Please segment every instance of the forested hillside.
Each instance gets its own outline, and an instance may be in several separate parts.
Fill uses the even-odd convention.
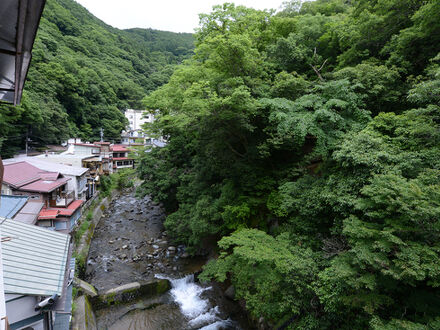
[[[167,82],[175,66],[191,55],[194,47],[193,34],[184,33],[180,34],[146,29],[118,30],[107,25],[93,16],[84,8],[72,0],[48,0],[41,21],[33,51],[33,57],[28,75],[21,106],[16,108],[0,103],[0,148],[2,156],[9,156],[13,151],[23,147],[27,131],[36,145],[59,142],[68,137],[77,136],[87,139],[98,139],[100,128],[104,128],[105,139],[117,140],[126,123],[121,109],[130,108],[139,108],[141,99],[147,94]]]
[[[138,171],[144,180],[142,190],[164,204],[168,212],[166,227],[170,236],[197,251],[218,240],[219,258],[206,266],[202,279],[228,280],[235,286],[236,298],[244,300],[248,309],[256,319],[262,316],[272,325],[288,324],[291,329],[439,329],[440,322],[440,1],[434,0],[319,0],[298,6],[298,2],[287,3],[284,11],[277,13],[253,10],[228,4],[215,8],[211,14],[202,16],[196,39],[195,56],[176,70],[169,82],[144,99],[145,107],[160,109],[159,121],[150,129],[170,137],[168,145],[144,155]]]

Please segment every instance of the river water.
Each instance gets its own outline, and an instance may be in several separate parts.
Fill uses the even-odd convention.
[[[126,329],[140,330],[175,329],[251,329],[245,317],[237,303],[226,299],[217,284],[205,285],[194,281],[194,274],[207,261],[203,258],[189,258],[183,246],[172,245],[163,229],[164,211],[148,197],[137,199],[132,192],[126,192],[111,203],[97,227],[91,244],[86,272],[86,280],[95,286],[101,293],[117,286],[137,281],[142,283],[159,278],[167,278],[173,287],[166,294],[156,297],[143,299],[124,305],[113,306],[96,312],[98,328],[115,330]]]

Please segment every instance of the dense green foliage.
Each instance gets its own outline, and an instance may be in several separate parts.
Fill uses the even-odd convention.
[[[201,17],[194,56],[178,68],[167,83],[143,100],[148,108],[161,110],[157,122],[148,129],[169,137],[168,146],[143,154],[138,171],[144,180],[141,189],[163,203],[169,213],[165,223],[169,234],[195,251],[218,240],[220,257],[206,266],[201,278],[233,282],[238,299],[244,299],[249,310],[255,317],[263,316],[274,325],[290,320],[289,328],[307,329],[338,328],[424,329],[440,328],[440,1],[394,0],[373,1],[318,0],[300,5],[294,1],[286,4],[285,10],[277,14],[226,4]]]
[[[186,33],[180,34],[146,29],[118,30],[107,25],[93,16],[73,0],[48,0],[40,24],[33,50],[33,56],[23,96],[22,105],[17,108],[0,103],[0,148],[2,156],[9,156],[18,148],[23,147],[26,134],[34,141],[34,145],[44,145],[50,143],[58,143],[64,139],[75,136],[90,140],[98,139],[100,128],[104,128],[104,137],[108,140],[119,140],[121,130],[125,128],[126,122],[122,110],[129,108],[140,108],[142,98],[159,86],[167,82],[176,64],[180,63],[193,52],[193,35]]]

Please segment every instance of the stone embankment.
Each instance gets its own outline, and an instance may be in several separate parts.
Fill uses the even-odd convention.
[[[79,279],[75,279],[76,284],[84,294],[76,300],[76,310],[72,327],[73,330],[93,330],[97,329],[97,322],[95,313],[102,309],[117,305],[126,305],[125,308],[119,309],[119,313],[113,317],[116,319],[132,310],[141,308],[145,309],[154,307],[159,303],[160,299],[154,299],[168,291],[171,287],[170,282],[165,279],[160,279],[145,283],[133,282],[108,290],[102,294],[98,294],[97,290],[90,284]],[[145,304],[146,300],[150,303]]]

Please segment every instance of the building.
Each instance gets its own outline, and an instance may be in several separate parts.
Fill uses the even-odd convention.
[[[146,123],[152,123],[154,120],[154,115],[150,113],[146,110],[140,110],[128,109],[126,110],[125,111],[125,117],[128,119],[129,123],[128,130],[131,131],[135,131],[142,130],[142,126]]]
[[[0,217],[12,219],[15,221],[32,225],[35,225],[38,219],[39,214],[42,209],[44,205],[42,202],[34,201],[29,201],[29,197],[23,196],[1,195],[0,200]]]
[[[124,145],[115,145],[111,146],[113,165],[113,171],[115,172],[123,168],[134,168],[134,159],[129,157],[129,154],[130,150]]]
[[[147,143],[148,138],[147,137],[142,130],[130,130],[126,131],[122,131],[121,136],[121,140],[122,144],[127,145],[136,145],[141,146]]]
[[[2,194],[6,195],[21,196],[26,196],[31,201],[43,203],[43,207],[39,213],[37,225],[45,227],[52,230],[62,231],[68,234],[75,225],[81,214],[81,210],[82,200],[76,200],[74,192],[67,189],[67,183],[70,179],[65,177],[58,172],[52,172],[44,171],[26,162],[17,162],[4,165],[4,176],[2,186]]]
[[[94,190],[93,187],[89,187],[88,180],[89,174],[89,170],[86,168],[75,166],[60,164],[58,164],[44,159],[50,157],[47,155],[43,155],[43,157],[20,157],[8,159],[3,160],[4,164],[16,163],[17,162],[24,161],[42,170],[52,172],[57,172],[61,173],[64,177],[70,179],[67,183],[67,190],[75,192],[75,198],[77,199],[86,200],[93,195]],[[94,183],[92,180],[92,186]]]
[[[49,231],[38,227],[17,222],[13,220],[0,218],[0,229],[2,236],[2,252],[3,277],[6,308],[6,312],[11,329],[52,329],[58,315],[66,312],[66,306],[69,307],[70,302],[67,298],[71,289],[71,270],[72,264],[70,260],[71,252],[70,235]],[[67,313],[72,312],[68,309]]]
[[[129,145],[145,145],[150,139],[143,130],[143,125],[146,123],[154,123],[154,115],[146,110],[142,110],[126,109],[125,112],[125,117],[128,119],[129,123],[126,130],[122,132],[121,136],[121,140],[122,144]]]

